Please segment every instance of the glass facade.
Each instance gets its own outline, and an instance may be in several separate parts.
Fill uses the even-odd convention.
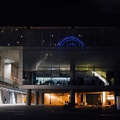
[[[68,36],[73,36],[79,39],[83,42],[85,47],[93,47],[95,48],[100,47],[104,48],[109,47],[113,48],[114,47],[119,47],[120,43],[119,41],[120,35],[119,33],[120,31],[118,28],[114,27],[84,27],[76,28],[78,27],[73,28],[69,27],[36,27],[30,28],[24,27],[18,28],[20,27],[13,28],[15,27],[2,27],[4,28],[0,28],[0,39],[1,37],[0,44],[2,46],[15,46],[34,47],[56,47],[58,43],[59,42],[63,39]]]
[[[83,80],[88,78],[84,77],[88,75],[91,77],[88,79],[93,79],[94,76],[93,71],[96,71],[106,79],[109,83],[109,85],[114,83],[114,74],[115,66],[114,61],[119,58],[117,58],[119,53],[119,44],[120,46],[119,37],[120,39],[119,29],[118,29],[114,27],[88,27],[74,28],[74,29],[70,27],[43,27],[39,28],[35,27],[27,28],[25,27],[21,28],[17,27],[15,28],[9,27],[7,28],[3,27],[5,28],[1,28],[0,39],[1,37],[0,45],[3,46],[23,46],[23,84],[31,85],[40,84],[55,84],[53,85],[60,84],[66,85],[70,84],[70,65],[72,61],[70,60],[74,59],[75,69],[75,84],[94,84],[94,81],[91,80],[90,83],[87,83]],[[110,74],[111,78],[107,77],[108,74]],[[98,76],[95,76],[95,79],[99,79]],[[98,84],[104,84],[103,81]]]
[[[78,28],[74,29],[66,28],[52,28],[46,29],[44,28],[40,29],[36,29],[34,28],[27,31],[28,32],[27,37],[28,37],[24,42],[24,50],[23,48],[24,58],[23,56],[24,65],[23,84],[33,84],[31,85],[40,84],[44,84],[51,85],[49,84],[55,85],[59,84],[64,85],[69,85],[70,83],[70,64],[75,64],[75,84],[84,84],[82,85],[88,84],[111,85],[115,84],[114,83],[114,72],[115,66],[114,62],[119,53],[119,36],[118,32],[120,31],[115,28]],[[94,77],[94,75],[93,71],[96,71],[100,75],[107,81],[102,80],[97,76]],[[89,79],[90,81],[88,82],[84,79]],[[111,74],[110,78],[106,75]],[[73,63],[72,59],[74,59]],[[86,77],[89,76],[89,78]]]
[[[0,47],[23,47],[23,68],[22,85],[31,85],[40,86],[44,85],[59,86],[68,86],[73,85],[77,86],[76,88],[77,96],[82,98],[85,95],[80,93],[83,89],[82,87],[80,91],[80,86],[99,86],[95,91],[103,91],[101,86],[110,87],[107,91],[112,91],[116,90],[110,86],[120,86],[120,62],[119,64],[120,58],[119,56],[120,52],[120,30],[115,27],[82,27],[78,28],[78,27],[73,28],[69,27],[37,27],[25,28],[27,27],[19,28],[7,28],[3,27],[5,28],[0,28],[1,32],[0,33]],[[86,98],[91,98],[86,100],[90,104],[97,102],[97,96],[104,93],[93,93],[91,94],[86,94]],[[92,89],[87,90],[87,87],[85,87],[86,91],[90,91],[93,92]],[[67,95],[70,96],[70,95],[67,90]],[[94,101],[90,100],[95,97]],[[83,100],[78,100],[81,101]]]

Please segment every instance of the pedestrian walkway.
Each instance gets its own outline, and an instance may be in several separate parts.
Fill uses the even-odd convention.
[[[6,105],[0,105],[0,112],[1,120],[7,120],[5,119],[13,120],[17,120],[19,119],[24,120],[28,119],[32,120],[33,119],[38,120],[42,119],[43,120],[51,120],[49,119],[56,120],[67,120],[65,119],[74,120],[80,120],[81,118],[85,120],[88,120],[89,117],[89,120],[114,120],[112,119],[116,120],[120,119],[120,111],[114,111],[109,109],[109,110],[95,108],[91,109],[86,107],[82,108],[75,108],[71,110],[63,110],[63,106],[47,105],[37,105],[39,106],[33,105],[29,106],[17,104],[18,105],[12,105],[8,104]]]

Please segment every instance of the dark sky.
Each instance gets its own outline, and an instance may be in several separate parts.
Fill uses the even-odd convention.
[[[0,26],[119,26],[120,16],[120,0],[70,0],[21,0],[3,0],[3,3],[1,0],[0,9]]]

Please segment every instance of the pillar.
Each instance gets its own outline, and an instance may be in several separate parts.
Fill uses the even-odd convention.
[[[28,71],[26,72],[27,74],[27,85],[31,85],[32,83],[32,71]]]
[[[83,103],[86,104],[86,94],[84,92],[83,97]]]
[[[0,104],[3,104],[2,94],[2,90],[0,90]]]
[[[74,56],[72,59],[71,57],[70,64],[70,85],[75,85],[75,61]],[[70,101],[73,107],[74,105],[75,107],[75,91],[76,90],[72,89],[70,91]]]
[[[23,93],[17,93],[17,103],[22,104],[24,104],[24,97]]]
[[[4,81],[4,60],[1,56],[0,59],[0,78],[1,76],[0,81]]]
[[[115,90],[114,93],[115,106],[116,111],[117,110],[120,110],[120,92],[117,90]]]
[[[38,105],[39,97],[39,91],[35,91],[34,98],[34,104],[37,105]]]
[[[72,106],[75,106],[75,92],[72,88],[72,90],[70,90],[70,101]]]
[[[23,93],[21,94],[22,104],[24,104],[24,94]]]
[[[120,58],[118,57],[116,58],[115,59],[115,63],[114,61],[115,65],[114,78],[115,79],[114,82],[115,82],[114,85],[116,86],[120,86]],[[120,93],[119,89],[117,89],[114,91],[115,103],[115,108],[118,110],[120,110],[120,99],[119,101],[120,97]]]
[[[4,60],[1,56],[0,59],[0,81],[4,81]],[[0,88],[0,104],[4,103],[3,102],[3,92]]]
[[[75,93],[75,103],[78,103],[78,93]]]
[[[27,89],[26,92],[26,105],[29,105],[27,106],[31,105],[31,89]]]
[[[10,91],[10,104],[16,104],[15,94],[14,91]]]
[[[20,48],[19,51],[19,64],[18,77],[18,84],[21,85],[23,84],[23,48]]]
[[[103,106],[103,93],[100,93],[100,98]]]
[[[44,104],[44,93],[40,93],[40,105]]]
[[[36,83],[36,71],[32,71],[32,85],[35,85]]]
[[[75,84],[75,59],[73,58],[71,58],[70,63],[70,84],[73,85]]]
[[[115,67],[114,76],[115,82],[114,80],[115,83],[114,84],[116,85],[120,85],[120,58],[116,58],[115,61]]]

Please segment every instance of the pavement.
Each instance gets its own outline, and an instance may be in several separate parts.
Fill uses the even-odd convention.
[[[69,119],[70,120],[82,120],[80,119],[87,120],[120,120],[120,112],[119,110],[115,110],[112,108],[108,109],[108,108],[86,107],[82,107],[70,109],[69,110],[63,109],[63,106],[49,105],[37,105],[39,106],[33,105],[29,106],[25,105],[13,105],[7,104],[9,105],[0,105],[0,120],[29,120],[27,119],[34,120],[65,120]]]

